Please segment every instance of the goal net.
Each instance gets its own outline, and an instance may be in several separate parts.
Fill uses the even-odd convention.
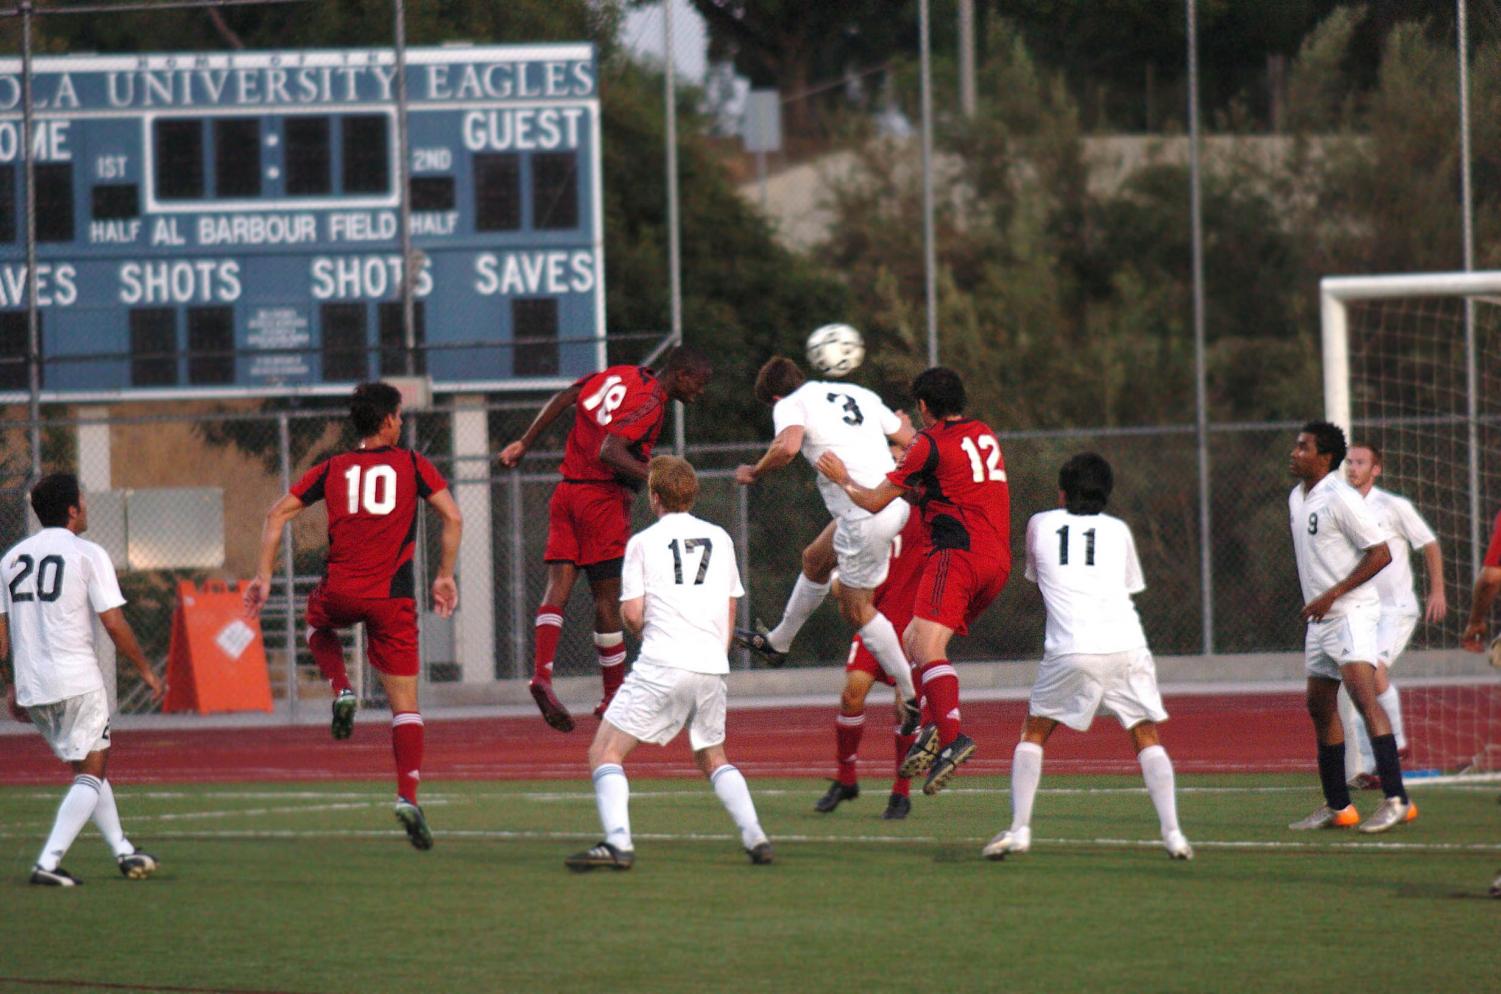
[[[1480,656],[1459,650],[1458,638],[1467,616],[1473,583],[1501,503],[1501,272],[1327,278],[1321,282],[1326,417],[1348,429],[1352,441],[1373,444],[1383,452],[1383,471],[1377,485],[1409,498],[1439,538],[1450,612],[1441,624],[1420,620],[1405,653],[1393,666],[1411,753],[1404,766],[1413,771],[1501,772],[1501,675]],[[1420,605],[1428,591],[1422,555],[1414,550],[1411,561]]]

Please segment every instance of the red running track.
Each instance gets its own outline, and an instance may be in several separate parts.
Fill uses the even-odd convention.
[[[371,714],[358,721],[350,741],[331,742],[326,726],[128,730],[116,733],[109,774],[121,783],[334,780],[383,780],[393,776],[388,726]],[[1311,770],[1315,748],[1301,694],[1178,696],[1166,701],[1171,718],[1161,734],[1179,772]],[[556,733],[537,717],[429,721],[423,780],[428,786],[445,780],[582,779],[587,775],[586,752],[596,724],[586,715],[572,734]],[[726,750],[734,763],[751,776],[832,776],[836,701],[825,707],[771,708],[730,711]],[[1138,769],[1126,736],[1115,719],[1101,716],[1086,735],[1060,728],[1048,745],[1047,767],[1054,772],[1135,773]],[[983,701],[965,705],[965,729],[980,745],[966,771],[989,774],[1006,773],[1025,709],[1025,701]],[[0,784],[57,783],[64,774],[40,735],[0,737]],[[698,776],[684,735],[666,748],[642,746],[629,759],[633,777]],[[867,777],[888,775],[893,753],[884,704],[870,708],[861,769]]]

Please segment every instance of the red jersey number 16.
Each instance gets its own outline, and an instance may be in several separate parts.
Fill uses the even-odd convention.
[[[395,469],[388,465],[377,465],[366,468],[353,464],[344,474],[347,486],[347,513],[354,515],[362,509],[368,514],[378,516],[388,515],[395,510],[397,498],[397,482]],[[363,484],[361,479],[363,470]]]

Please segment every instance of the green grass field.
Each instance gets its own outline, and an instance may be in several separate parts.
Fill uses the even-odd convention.
[[[1374,985],[1409,993],[1501,989],[1501,904],[1484,894],[1501,861],[1501,786],[1419,787],[1420,821],[1381,837],[1291,833],[1283,826],[1318,803],[1311,776],[1180,777],[1182,821],[1198,852],[1194,863],[1174,863],[1159,848],[1151,806],[1134,777],[1048,777],[1038,800],[1032,852],[993,864],[979,858],[979,847],[1009,816],[1004,779],[966,778],[938,799],[917,798],[907,822],[882,822],[885,781],[868,780],[866,795],[826,816],[810,810],[823,785],[809,780],[752,780],[762,821],[776,844],[776,865],[751,867],[708,786],[686,780],[633,782],[634,870],[571,875],[560,860],[599,838],[588,782],[440,784],[423,797],[438,844],[427,854],[410,849],[391,816],[384,786],[366,783],[121,787],[119,804],[131,838],[163,861],[158,875],[142,883],[121,879],[91,825],[63,864],[88,883],[72,891],[26,886],[25,874],[48,829],[60,789],[0,789],[0,865],[4,865],[0,990],[213,990],[317,992],[710,991],[1317,991]]]

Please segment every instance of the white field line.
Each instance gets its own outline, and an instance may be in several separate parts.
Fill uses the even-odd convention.
[[[1501,843],[1423,843],[1384,841],[1316,842],[1286,842],[1271,840],[1195,840],[1196,850],[1218,849],[1244,851],[1289,852],[1322,852],[1375,851],[1407,853],[1501,853]],[[155,838],[213,840],[383,838],[400,837],[400,830],[252,830],[172,831],[153,833]],[[976,847],[976,859],[985,838],[940,838],[935,836],[845,835],[792,835],[776,835],[773,843],[898,845],[910,848],[914,843]],[[539,840],[590,840],[598,838],[598,832],[553,832],[497,829],[435,831],[434,836],[441,839]],[[1090,839],[1034,838],[1034,847],[1151,849],[1162,847],[1159,840],[1127,839],[1104,836]],[[656,842],[737,841],[733,835],[718,833],[633,833],[635,839]],[[0,831],[0,838],[17,837],[18,833]]]

